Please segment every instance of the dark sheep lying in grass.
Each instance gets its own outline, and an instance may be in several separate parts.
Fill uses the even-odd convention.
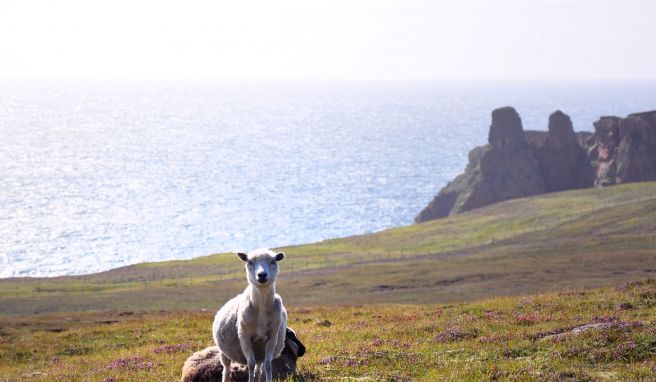
[[[222,380],[223,367],[221,363],[221,359],[219,349],[216,345],[195,353],[187,359],[183,366],[181,382],[217,382]],[[297,337],[292,329],[287,327],[285,343],[282,353],[272,361],[273,377],[275,378],[284,379],[295,374],[297,359],[305,354],[305,347]],[[248,381],[248,370],[245,365],[233,364],[231,375],[231,381]]]

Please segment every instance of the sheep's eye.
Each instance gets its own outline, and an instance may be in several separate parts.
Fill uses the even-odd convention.
[[[249,266],[252,266],[254,263],[251,261],[249,261],[247,262]]]
[[[274,260],[273,261],[272,260],[270,264],[272,265],[275,265],[276,263],[276,261]]]

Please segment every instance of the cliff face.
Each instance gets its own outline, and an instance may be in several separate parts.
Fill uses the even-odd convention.
[[[605,117],[594,123],[595,133],[575,133],[569,116],[560,111],[553,112],[549,118],[548,132],[524,131],[518,114],[511,106],[493,110],[487,145],[475,148],[469,153],[469,162],[464,173],[458,176],[439,192],[435,198],[415,218],[416,223],[444,217],[505,200],[551,192],[640,181],[656,180],[656,111],[629,115],[627,118]]]
[[[632,114],[623,119],[615,117],[603,117],[594,123],[595,131],[594,138],[589,149],[589,155],[593,165],[595,178],[594,186],[602,186],[634,182],[656,180],[656,111]]]
[[[545,189],[544,181],[540,175],[540,168],[535,152],[526,140],[519,115],[511,106],[493,110],[487,145],[473,149],[469,155],[469,162],[465,172],[447,185],[415,219],[418,223],[466,211],[499,201],[544,193]]]
[[[535,148],[547,192],[584,188],[592,186],[592,171],[588,162],[585,148],[580,144],[577,136],[574,131],[570,117],[560,111],[550,114],[547,135],[543,144]]]

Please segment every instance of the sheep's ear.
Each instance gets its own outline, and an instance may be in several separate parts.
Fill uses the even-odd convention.
[[[248,255],[246,253],[242,253],[240,252],[238,253],[237,254],[237,255],[242,261],[247,262],[248,260]]]
[[[281,252],[276,254],[275,259],[276,261],[280,261],[284,259],[285,257],[285,253]]]

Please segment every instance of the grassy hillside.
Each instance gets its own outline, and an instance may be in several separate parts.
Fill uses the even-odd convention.
[[[646,277],[656,271],[656,183],[640,183],[606,188],[558,193],[500,203],[450,218],[363,235],[283,248],[289,255],[283,264],[279,288],[289,306],[371,303],[440,303],[471,300],[492,296],[526,294],[568,288],[605,286]],[[0,279],[0,316],[76,311],[131,311],[215,309],[244,288],[243,264],[232,254],[218,254],[185,261],[172,261],[140,264],[91,275],[75,277]]]
[[[488,299],[479,302],[451,305],[379,305],[291,308],[290,322],[308,348],[307,355],[299,360],[300,373],[307,380],[327,380],[338,379],[368,381],[469,381],[492,380],[515,381],[624,381],[653,380],[656,370],[656,280],[652,279],[611,288],[588,290],[575,289],[548,294]],[[143,380],[178,381],[182,363],[194,351],[211,345],[210,328],[213,312],[190,312],[138,313],[63,313],[28,317],[0,318],[0,381],[138,381]],[[589,330],[576,334],[572,330],[588,324]]]

